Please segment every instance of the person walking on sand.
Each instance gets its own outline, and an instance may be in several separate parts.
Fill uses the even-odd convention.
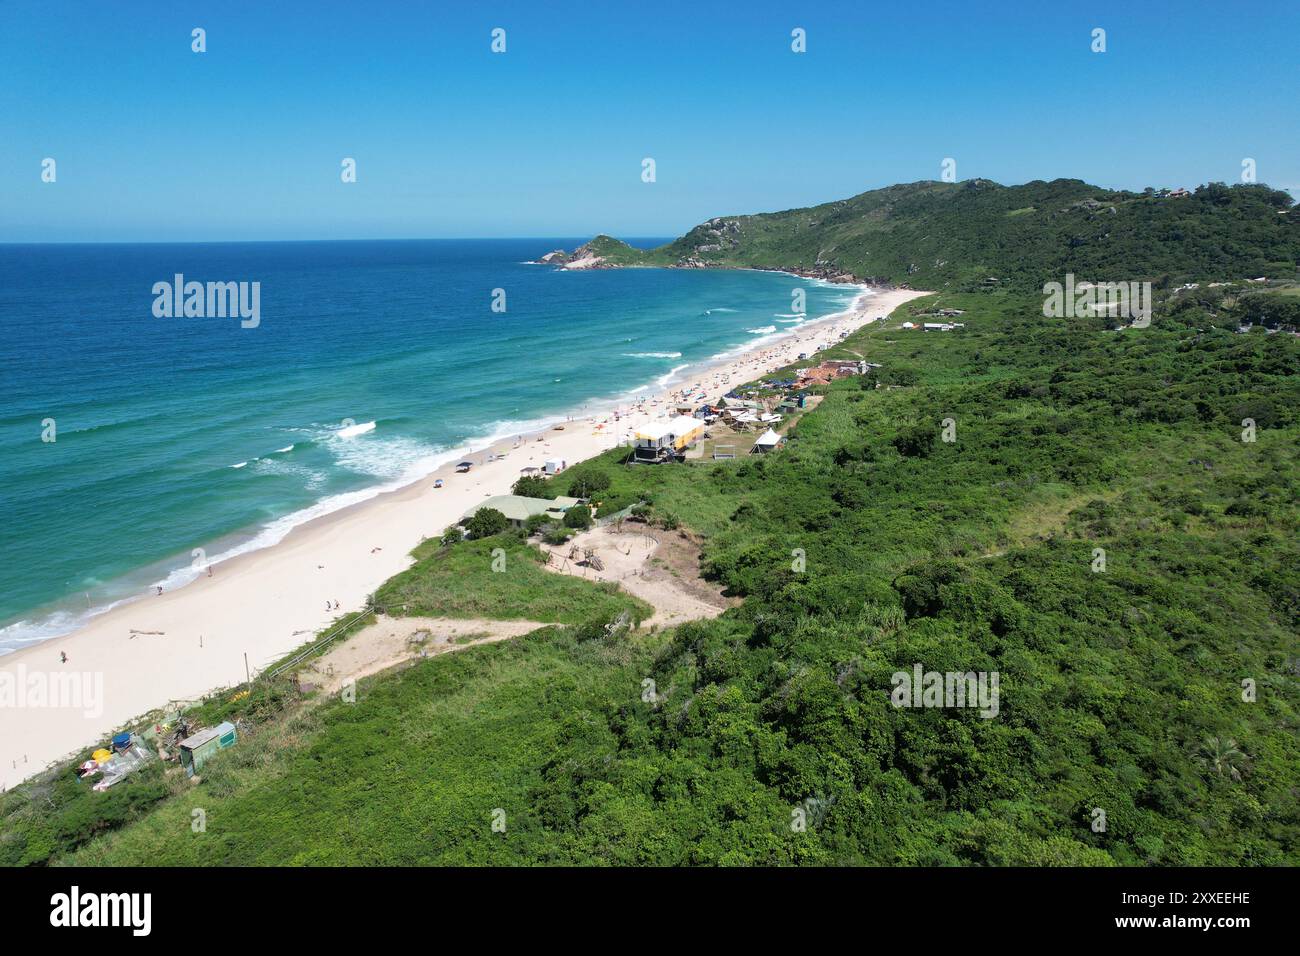
[[[60,652],[61,662],[62,663],[66,664],[68,659],[66,653],[67,652]]]

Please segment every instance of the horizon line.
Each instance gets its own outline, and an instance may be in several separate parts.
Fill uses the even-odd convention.
[[[203,245],[264,243],[269,244],[287,243],[380,242],[421,242],[434,241],[457,242],[533,241],[583,238],[579,235],[566,235],[554,234],[533,236],[463,236],[311,238],[245,239],[223,239],[201,240],[183,239],[161,240],[152,239],[132,240],[128,239],[110,240],[0,240],[0,246],[59,245],[165,245],[184,244]],[[673,240],[676,236],[640,235],[628,235],[626,239]],[[603,235],[620,238],[609,233],[592,233],[590,239]]]

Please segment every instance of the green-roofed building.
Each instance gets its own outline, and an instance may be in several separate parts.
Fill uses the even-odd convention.
[[[579,498],[560,496],[554,499],[547,499],[510,495],[500,495],[488,498],[467,511],[460,520],[462,524],[467,521],[478,511],[484,508],[492,508],[504,514],[513,527],[522,527],[529,517],[538,514],[542,514],[561,522],[565,511],[582,502]]]

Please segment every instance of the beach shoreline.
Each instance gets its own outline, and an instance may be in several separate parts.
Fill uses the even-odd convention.
[[[382,583],[411,565],[410,551],[426,538],[434,538],[483,498],[508,493],[524,467],[540,467],[547,459],[560,458],[570,467],[617,446],[639,426],[669,415],[685,393],[696,406],[829,345],[926,291],[864,288],[847,310],[809,320],[758,343],[679,370],[679,382],[643,387],[644,396],[586,400],[593,413],[561,419],[539,431],[498,439],[469,452],[457,452],[429,474],[291,527],[278,542],[222,560],[180,588],[118,602],[67,634],[51,637],[0,657],[0,680],[13,688],[32,679],[50,686],[73,675],[84,675],[83,684],[102,689],[67,706],[0,704],[0,786],[12,786],[136,717],[174,701],[187,701],[241,682],[300,645],[342,615],[358,610]],[[455,471],[461,457],[476,463],[466,475]]]

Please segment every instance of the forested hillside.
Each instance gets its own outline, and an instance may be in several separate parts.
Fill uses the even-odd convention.
[[[609,265],[710,266],[778,269],[935,289],[969,289],[990,285],[1028,291],[1072,271],[1082,281],[1151,281],[1164,288],[1174,281],[1257,278],[1295,280],[1300,251],[1300,216],[1287,193],[1259,185],[1206,184],[1185,197],[1105,190],[1075,179],[1007,186],[980,179],[958,183],[924,182],[893,186],[810,208],[712,219],[665,246],[643,252],[603,235],[584,247]]]

